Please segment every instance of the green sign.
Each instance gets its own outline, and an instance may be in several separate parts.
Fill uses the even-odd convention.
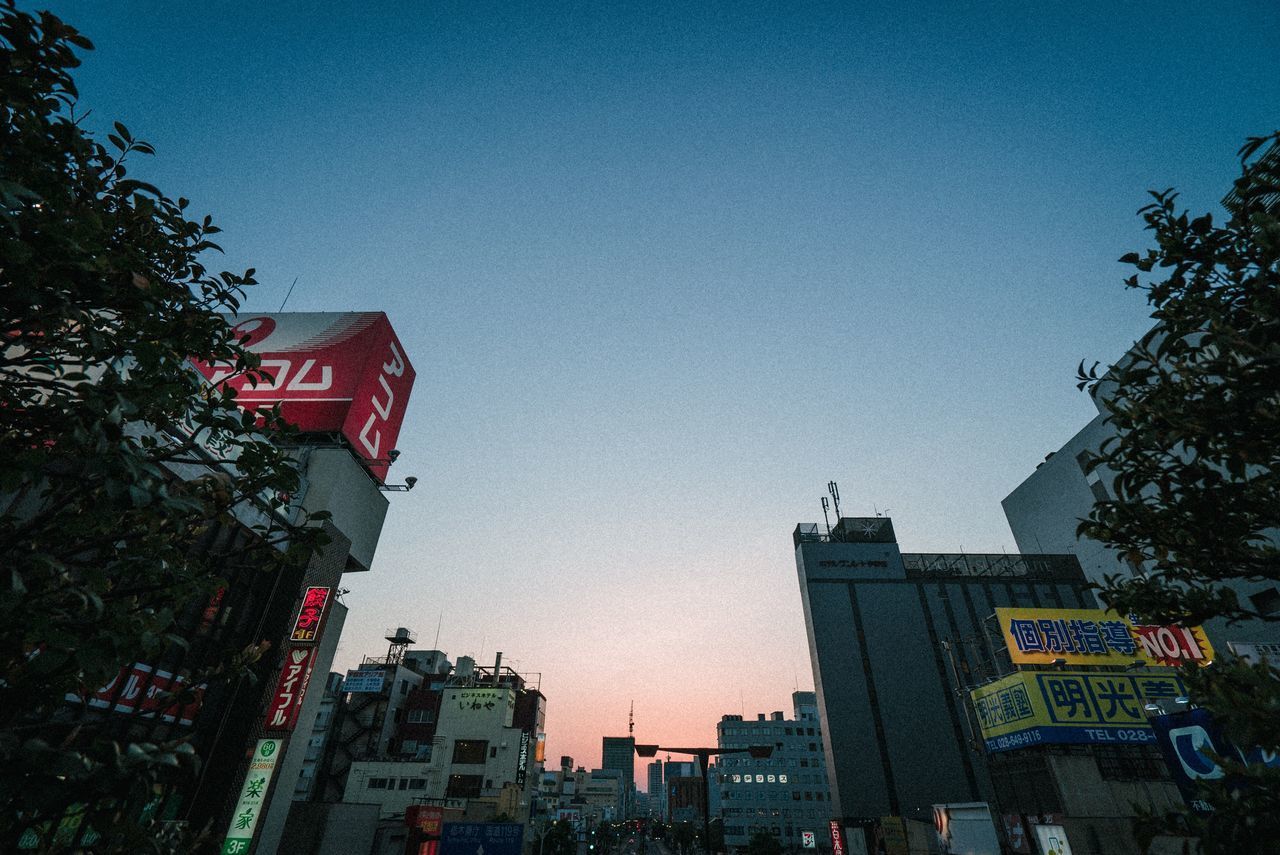
[[[241,855],[248,852],[265,802],[265,797],[278,760],[281,739],[260,739],[257,745],[221,850],[222,855]]]

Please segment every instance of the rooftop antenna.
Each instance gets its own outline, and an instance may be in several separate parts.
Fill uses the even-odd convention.
[[[433,644],[433,650],[439,650],[439,646],[438,644],[442,622],[443,613],[441,610],[438,620],[437,632],[435,636],[435,640]]]
[[[839,522],[840,517],[840,500],[838,486],[836,482],[833,480],[828,482],[828,490],[832,498],[835,514]]]
[[[821,500],[828,539],[831,535],[831,528],[828,515],[829,503],[827,497],[823,496]]]
[[[634,738],[634,700],[632,700],[630,706],[628,726],[629,737]]]
[[[296,275],[295,277],[278,311],[283,312],[284,308],[298,281],[298,277]]]

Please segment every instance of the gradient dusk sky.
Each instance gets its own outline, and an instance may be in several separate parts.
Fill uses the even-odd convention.
[[[248,311],[275,311],[296,276],[291,311],[385,310],[419,372],[393,473],[421,478],[415,492],[395,494],[372,573],[348,577],[350,614],[336,668],[384,651],[383,629],[403,624],[446,651],[539,674],[547,702],[548,755],[598,767],[601,735],[624,735],[632,699],[640,742],[711,744],[721,714],[790,710],[790,692],[813,687],[790,536],[796,522],[820,521],[826,481],[837,479],[848,516],[889,509],[904,551],[1014,551],[999,502],[1094,412],[1072,381],[1079,359],[1114,359],[1148,325],[1142,296],[1123,289],[1119,255],[1147,244],[1136,212],[1147,189],[1177,186],[1193,209],[1215,208],[1237,169],[1234,153],[1245,138],[1280,126],[1280,6],[1258,3],[520,3],[471,3],[53,3],[52,8],[96,42],[77,78],[94,129],[118,118],[159,150],[133,169],[224,227],[225,267],[259,269]]]

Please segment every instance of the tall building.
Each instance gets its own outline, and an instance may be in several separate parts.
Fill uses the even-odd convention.
[[[830,817],[850,819],[890,815],[929,821],[934,803],[990,801],[991,787],[962,687],[1006,673],[1011,667],[1000,658],[1001,641],[986,620],[1001,606],[1095,608],[1097,604],[1077,560],[1071,555],[904,554],[900,551],[889,517],[841,518],[828,535],[815,524],[798,525],[793,536],[831,796]]]
[[[626,737],[603,737],[601,769],[616,769],[622,773],[623,791],[620,818],[629,818],[631,806],[631,796],[635,786],[634,772],[635,754],[635,739],[631,736]]]
[[[647,792],[649,796],[649,814],[659,819],[663,818],[663,786],[662,761],[654,760],[647,765]]]
[[[822,833],[832,815],[820,723],[815,692],[796,692],[792,694],[793,716],[788,719],[779,711],[758,714],[756,720],[746,720],[740,715],[724,715],[716,728],[719,749],[742,749],[754,746],[771,746],[774,752],[768,759],[737,753],[720,755],[716,777],[720,803],[717,807],[724,820],[725,846],[745,847],[756,832],[773,833],[787,848],[801,848],[804,832]]]

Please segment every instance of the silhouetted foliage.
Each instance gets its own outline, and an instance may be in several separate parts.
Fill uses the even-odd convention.
[[[1153,235],[1155,247],[1120,259],[1138,270],[1125,284],[1146,292],[1157,325],[1105,376],[1081,366],[1080,385],[1097,395],[1115,432],[1090,463],[1114,474],[1108,500],[1099,501],[1078,532],[1115,548],[1137,571],[1132,577],[1111,577],[1101,595],[1110,607],[1155,623],[1200,624],[1212,618],[1277,620],[1237,594],[1229,583],[1280,580],[1280,347],[1280,134],[1251,139],[1241,150],[1242,173],[1227,201],[1228,217],[1219,225],[1209,213],[1195,217],[1177,210],[1177,196],[1173,191],[1152,192],[1153,202],[1140,211]],[[1203,785],[1214,813],[1145,818],[1143,832],[1147,838],[1163,830],[1201,835],[1206,852],[1271,852],[1280,838],[1280,770],[1228,764],[1232,777]],[[1219,660],[1213,667],[1183,672],[1195,703],[1210,710],[1238,746],[1280,749],[1280,672],[1268,665]]]
[[[248,414],[237,408],[232,389],[211,389],[187,363],[192,355],[254,373],[258,366],[217,313],[236,309],[244,287],[254,284],[253,273],[213,273],[204,268],[218,230],[209,218],[187,219],[187,205],[128,175],[126,163],[153,151],[118,122],[102,143],[85,130],[72,74],[90,41],[50,13],[27,14],[0,0],[0,382],[0,787],[0,851],[14,851],[23,832],[45,850],[66,849],[91,829],[101,851],[175,849],[152,818],[165,785],[190,772],[191,749],[185,744],[118,743],[99,731],[100,718],[84,701],[128,663],[150,661],[187,642],[176,633],[180,610],[225,584],[200,545],[213,520],[236,517],[261,535],[230,558],[268,570],[307,557],[321,536],[280,527],[276,515],[298,483],[295,467],[271,436],[283,427],[274,413]],[[223,669],[232,676],[259,652],[251,649]]]

